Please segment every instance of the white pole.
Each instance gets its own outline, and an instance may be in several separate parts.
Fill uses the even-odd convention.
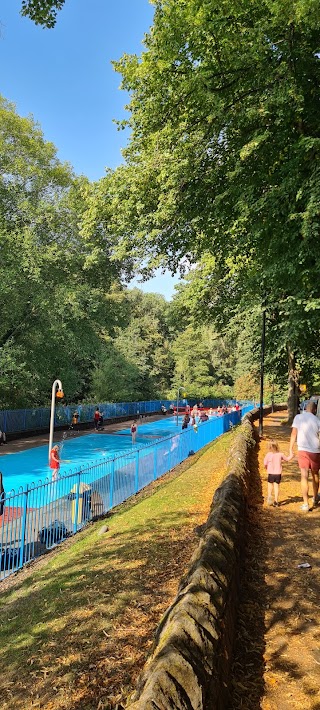
[[[50,454],[52,447],[53,443],[54,425],[55,406],[56,390],[57,385],[60,392],[61,390],[62,392],[62,385],[60,380],[58,379],[57,379],[53,382],[52,389],[51,412],[50,417],[50,422],[49,445],[49,450],[48,455],[49,461],[50,463]]]

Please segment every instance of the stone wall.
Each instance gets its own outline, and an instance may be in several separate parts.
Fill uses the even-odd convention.
[[[252,422],[259,414],[257,410],[246,417],[239,429],[229,456],[227,475],[220,487],[215,492],[207,522],[201,528],[199,545],[192,558],[188,572],[180,584],[177,596],[163,618],[157,630],[153,649],[140,678],[134,695],[127,707],[132,710],[223,710],[227,707],[229,678],[239,587],[239,576],[247,494],[250,483],[249,458],[255,443]]]

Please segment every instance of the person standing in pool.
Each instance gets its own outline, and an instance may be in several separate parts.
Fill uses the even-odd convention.
[[[50,454],[50,458],[49,465],[52,470],[52,480],[55,481],[58,479],[60,467],[60,461],[59,446],[55,444],[51,450]]]
[[[137,422],[135,419],[132,424],[130,429],[132,438],[132,444],[134,445],[136,440],[137,430]]]
[[[76,410],[73,414],[72,416],[71,429],[78,429],[79,418],[80,416],[78,411]]]
[[[182,430],[187,429],[190,421],[190,416],[187,412],[184,416],[182,424]]]
[[[99,429],[99,425],[101,414],[99,408],[100,407],[97,407],[94,414],[94,426],[97,431]]]
[[[5,501],[5,492],[3,484],[3,475],[1,471],[0,474],[0,516],[4,515],[3,514]]]

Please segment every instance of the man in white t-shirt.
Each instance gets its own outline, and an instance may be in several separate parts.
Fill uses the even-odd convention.
[[[297,441],[298,451],[298,463],[301,473],[301,488],[303,499],[302,511],[309,511],[308,496],[308,476],[309,470],[311,470],[314,496],[313,501],[313,507],[317,507],[319,500],[319,480],[320,458],[320,444],[319,439],[320,423],[319,419],[315,416],[316,408],[316,403],[309,401],[305,411],[295,416],[292,426],[292,431],[290,441],[290,455],[293,455],[293,446]]]

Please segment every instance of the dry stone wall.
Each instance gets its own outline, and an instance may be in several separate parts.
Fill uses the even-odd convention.
[[[181,582],[176,598],[164,616],[157,630],[153,649],[138,683],[137,690],[127,707],[131,710],[212,710],[225,710],[228,702],[228,689],[238,596],[241,558],[247,494],[250,484],[249,457],[255,443],[252,422],[259,412],[248,414],[239,429],[229,456],[227,475],[220,487],[215,492],[207,522],[201,528],[199,545],[191,561],[188,572]]]

